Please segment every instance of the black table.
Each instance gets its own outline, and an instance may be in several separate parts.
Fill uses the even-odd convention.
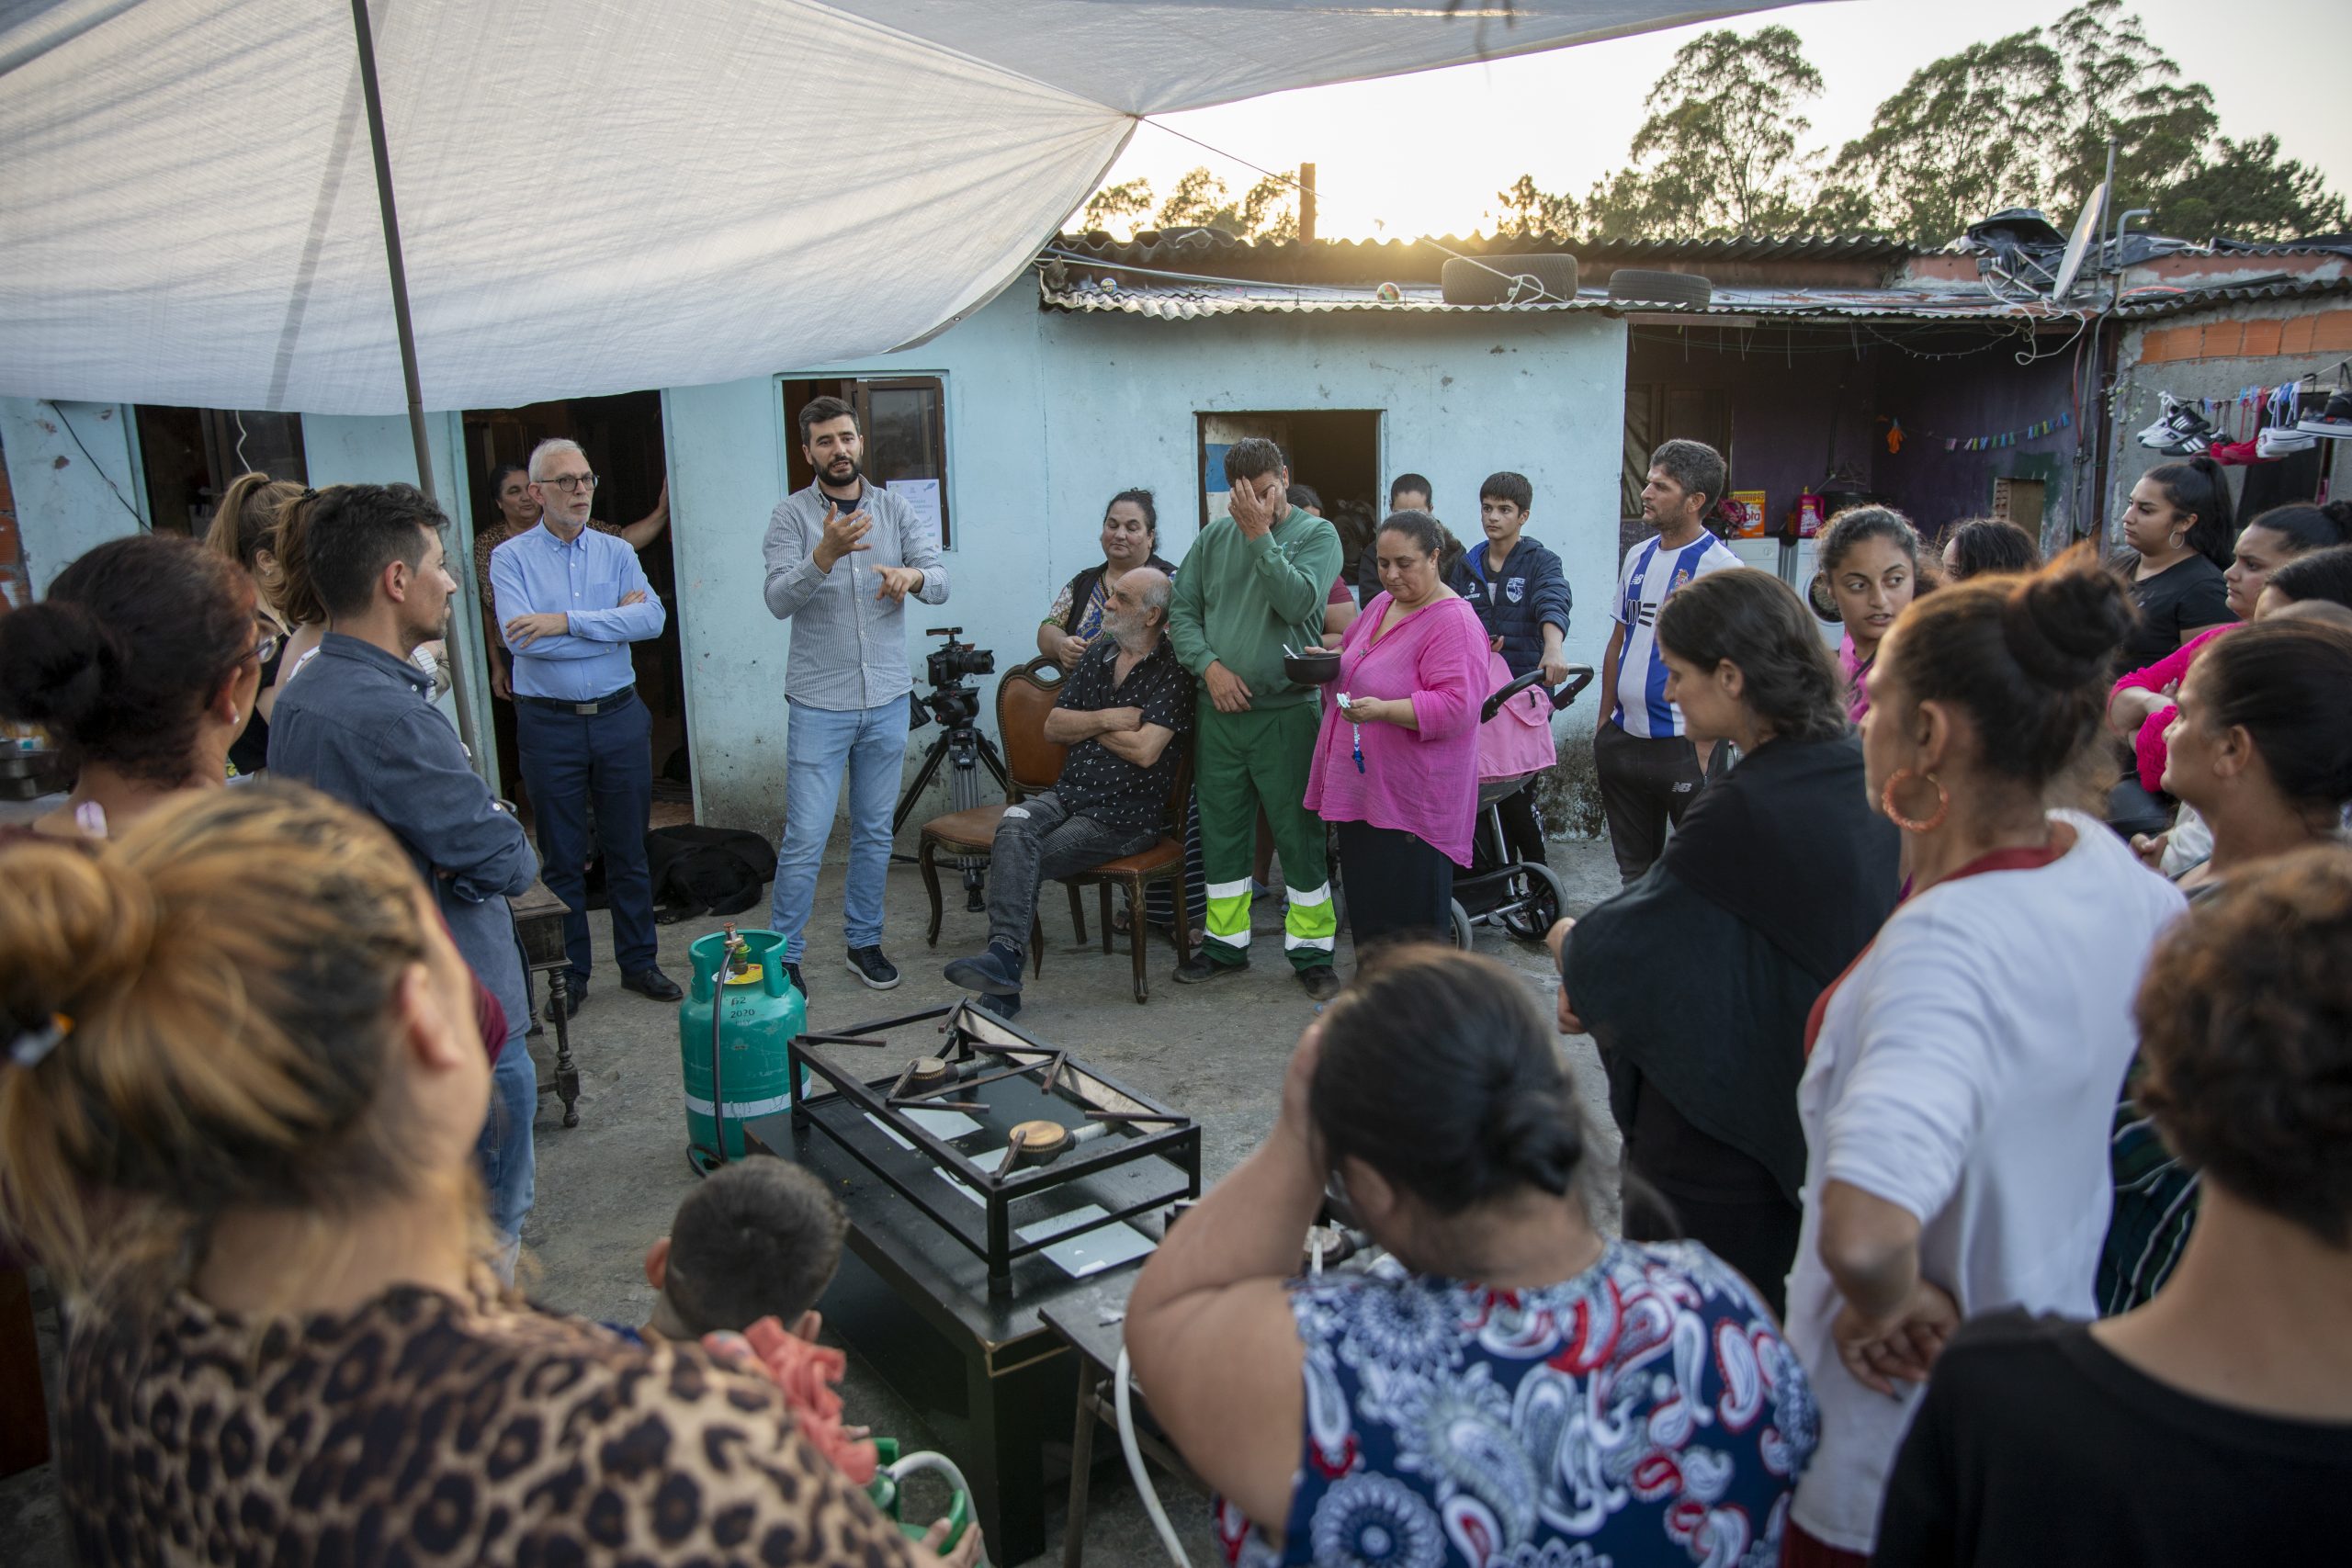
[[[1041,1317],[1043,1310],[1114,1292],[1122,1301],[1137,1268],[1133,1262],[1077,1280],[1036,1254],[1013,1260],[1010,1290],[990,1293],[987,1264],[822,1132],[795,1130],[789,1111],[743,1122],[746,1150],[793,1159],[825,1179],[851,1220],[842,1269],[820,1304],[825,1318],[899,1395],[922,1411],[947,1418],[949,1452],[967,1475],[992,1562],[1019,1563],[1041,1552],[1045,1545],[1046,1443],[1058,1440],[1079,1382],[1073,1353]],[[1095,1194],[1082,1179],[1060,1190],[1117,1209],[1114,1192]],[[1157,1242],[1163,1230],[1157,1214],[1130,1222]]]
[[[1061,1561],[1064,1568],[1080,1568],[1098,1422],[1110,1425],[1114,1435],[1111,1446],[1122,1465],[1125,1458],[1115,1439],[1114,1371],[1124,1345],[1125,1308],[1136,1277],[1131,1269],[1099,1279],[1091,1290],[1051,1303],[1040,1311],[1046,1324],[1075,1353],[1080,1359],[1070,1469],[1068,1519]],[[1131,1390],[1130,1409],[1136,1421],[1138,1450],[1204,1498],[1209,1490],[1151,1423],[1141,1389]],[[1185,1503],[1181,1498],[1173,1508],[1163,1495],[1162,1503],[1173,1521]]]

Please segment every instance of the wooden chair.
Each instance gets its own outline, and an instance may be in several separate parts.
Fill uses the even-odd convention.
[[[1050,789],[1058,777],[1068,749],[1045,739],[1044,722],[1057,704],[1061,672],[1056,661],[1042,655],[1007,672],[1000,682],[996,701],[998,726],[1009,782],[1006,801],[945,814],[926,821],[921,831],[917,860],[931,908],[927,943],[935,949],[944,919],[944,906],[936,857],[987,859],[991,854],[994,834],[1006,807]],[[1036,974],[1042,971],[1043,942],[1033,923],[1032,953]]]
[[[1134,994],[1137,1004],[1147,1003],[1148,992],[1144,944],[1148,922],[1145,917],[1147,887],[1160,882],[1172,882],[1174,908],[1173,942],[1182,962],[1191,958],[1189,902],[1182,839],[1185,807],[1192,784],[1192,756],[1188,749],[1179,761],[1167,807],[1168,829],[1159,841],[1150,847],[1062,880],[1069,888],[1072,919],[1080,943],[1085,940],[1085,922],[1080,889],[1090,885],[1099,888],[1102,951],[1107,954],[1114,952],[1112,890],[1114,886],[1126,888]]]

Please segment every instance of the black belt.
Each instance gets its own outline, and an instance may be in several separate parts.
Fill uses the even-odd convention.
[[[617,709],[636,697],[632,684],[601,697],[583,702],[575,702],[516,694],[514,698],[517,703],[548,711],[582,716],[593,716]]]

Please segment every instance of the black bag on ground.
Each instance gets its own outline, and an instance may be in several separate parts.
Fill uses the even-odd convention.
[[[663,923],[701,916],[735,914],[753,908],[775,874],[776,850],[763,836],[748,830],[684,825],[651,829],[647,836],[648,864],[658,920]]]

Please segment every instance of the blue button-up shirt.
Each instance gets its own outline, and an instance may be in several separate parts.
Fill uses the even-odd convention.
[[[538,870],[538,860],[515,817],[499,807],[483,781],[471,771],[458,735],[430,700],[431,681],[414,664],[351,637],[329,632],[315,656],[283,683],[271,722],[267,762],[272,776],[302,781],[381,821],[409,853],[445,917],[460,953],[503,1003],[513,1039],[529,1025],[528,998],[507,897],[529,890]]]
[[[635,670],[627,644],[659,637],[666,625],[666,611],[653,593],[634,549],[623,538],[587,527],[567,544],[543,522],[499,546],[492,554],[490,572],[496,620],[514,657],[513,689],[521,695],[590,703],[633,684]],[[563,613],[570,631],[518,646],[503,630],[513,618],[532,613]],[[644,593],[644,601],[623,607],[618,601],[633,591]]]
[[[877,596],[877,566],[906,566],[922,571],[922,586],[909,596],[932,606],[945,603],[949,588],[937,526],[923,520],[903,495],[868,483],[859,502],[841,507],[844,514],[862,507],[872,525],[863,549],[844,556],[826,573],[813,558],[831,502],[815,483],[786,497],[774,512],[763,539],[764,601],[774,615],[792,622],[785,685],[789,700],[831,712],[871,708],[902,698],[912,687],[903,602]]]

